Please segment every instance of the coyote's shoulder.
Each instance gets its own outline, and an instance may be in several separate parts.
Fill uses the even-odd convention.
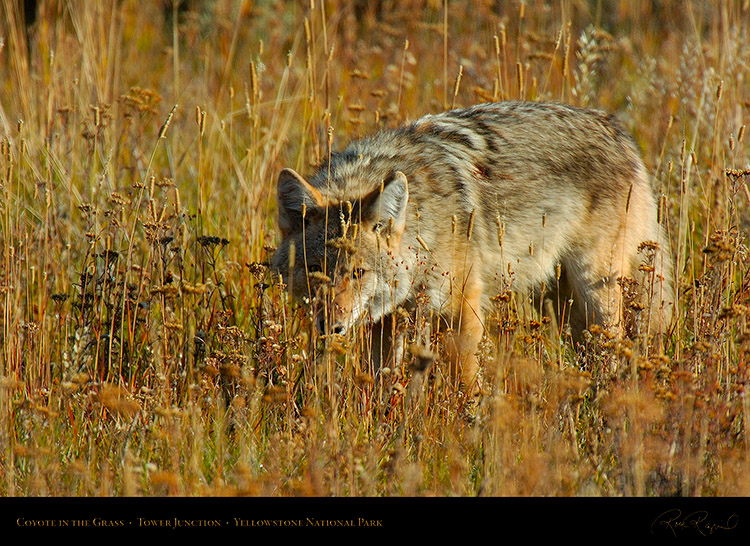
[[[541,285],[560,284],[577,304],[570,323],[576,331],[595,321],[619,327],[625,324],[617,278],[632,275],[641,283],[651,313],[642,321],[652,332],[664,330],[672,309],[671,266],[667,240],[657,220],[657,202],[635,142],[610,114],[551,103],[505,102],[484,104],[423,117],[413,123],[351,142],[307,179],[288,169],[281,172],[278,185],[279,221],[283,239],[273,263],[291,282],[296,296],[313,296],[317,277],[331,279],[332,307],[326,316],[331,325],[343,331],[365,316],[377,321],[422,290],[439,316],[461,318],[455,351],[466,375],[475,373],[473,352],[484,328],[483,309],[503,285],[522,291]],[[298,259],[289,261],[292,246]],[[329,244],[346,238],[349,244]],[[558,280],[556,270],[565,271]]]

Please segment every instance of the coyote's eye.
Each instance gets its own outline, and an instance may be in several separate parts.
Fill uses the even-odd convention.
[[[352,270],[352,274],[353,278],[358,279],[362,278],[362,277],[366,272],[366,270],[362,268],[355,268]]]
[[[308,272],[311,273],[318,273],[322,272],[322,268],[320,264],[314,263],[312,264],[308,264]]]

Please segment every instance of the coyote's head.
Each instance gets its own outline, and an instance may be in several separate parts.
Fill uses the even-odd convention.
[[[272,268],[280,274],[292,295],[298,300],[312,302],[317,327],[323,332],[343,333],[365,316],[376,322],[405,300],[409,291],[408,269],[401,261],[399,248],[407,217],[408,189],[406,176],[398,171],[388,176],[377,189],[352,201],[331,199],[291,169],[281,171],[278,182],[279,225],[282,241],[272,260]]]

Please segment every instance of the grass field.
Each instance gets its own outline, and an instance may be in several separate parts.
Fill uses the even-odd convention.
[[[16,0],[0,2],[0,496],[260,495],[265,496],[750,496],[750,370],[750,260],[748,256],[750,149],[745,131],[750,111],[750,2],[463,1],[415,0],[352,3],[335,0],[191,2],[180,9],[167,2],[43,0],[34,23],[26,26]],[[376,374],[361,365],[366,330],[338,340],[320,339],[304,309],[291,302],[265,267],[277,242],[275,184],[283,166],[305,173],[350,139],[451,107],[514,98],[561,101],[613,111],[636,139],[652,174],[678,274],[678,312],[667,340],[619,339],[595,327],[577,347],[554,322],[521,313],[527,294],[500,297],[480,353],[486,392],[469,420],[439,352],[432,363],[413,353],[403,367]],[[409,316],[402,318],[411,333],[420,329]]]

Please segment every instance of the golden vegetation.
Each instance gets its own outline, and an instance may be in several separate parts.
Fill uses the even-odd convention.
[[[750,494],[749,290],[747,245],[750,153],[745,129],[750,111],[750,7],[747,1],[721,2],[518,2],[409,0],[366,3],[303,1],[184,2],[184,9],[156,2],[44,1],[33,24],[26,27],[16,1],[3,0],[0,43],[0,495],[744,495]],[[480,347],[486,392],[469,419],[442,356],[418,345],[425,316],[397,316],[414,343],[404,367],[373,372],[360,364],[373,339],[363,329],[348,337],[319,338],[304,309],[292,304],[265,267],[275,242],[275,181],[282,166],[304,171],[351,138],[449,107],[509,98],[557,100],[614,111],[637,138],[660,194],[660,214],[668,227],[678,271],[679,311],[668,338],[659,344],[639,337],[621,341],[594,327],[580,346],[570,344],[564,325],[566,302],[554,302],[557,320],[525,312],[524,296],[503,291],[494,300],[493,328]]]

